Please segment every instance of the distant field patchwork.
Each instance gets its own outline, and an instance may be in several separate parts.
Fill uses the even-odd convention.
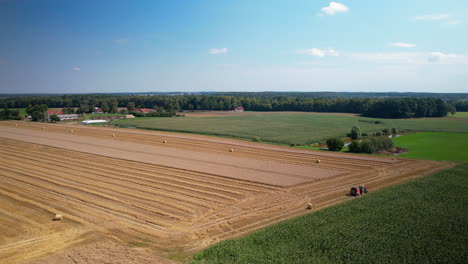
[[[212,117],[197,118],[191,117],[179,118],[141,118],[115,121],[114,124],[132,126],[139,128],[215,135],[222,136],[229,136],[250,139],[254,137],[259,137],[264,141],[283,143],[305,144],[319,141],[333,136],[344,137],[350,130],[352,126],[356,125],[360,127],[362,132],[369,133],[383,129],[396,127],[401,130],[433,132],[447,132],[464,133],[468,132],[468,123],[451,118],[394,119],[379,119],[349,116],[343,116],[282,113],[238,116]]]

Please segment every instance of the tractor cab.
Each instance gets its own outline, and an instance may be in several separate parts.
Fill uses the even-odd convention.
[[[355,197],[360,195],[360,193],[361,193],[359,188],[355,187],[352,187],[350,191],[350,195],[352,196],[356,196]]]

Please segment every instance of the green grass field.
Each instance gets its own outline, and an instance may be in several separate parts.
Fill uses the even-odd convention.
[[[399,155],[401,157],[434,160],[461,161],[468,161],[468,134],[456,133],[428,132],[423,133],[409,134],[402,137],[399,137],[393,140],[396,146],[407,148],[410,152]]]
[[[465,263],[468,258],[467,242],[468,234],[468,162],[454,168],[366,195],[362,197],[291,220],[274,225],[241,238],[224,241],[196,255],[194,263],[403,263]]]
[[[377,119],[360,117],[284,113],[264,114],[259,113],[258,115],[243,116],[209,117],[198,118],[193,117],[159,118],[140,118],[114,121],[114,124],[134,126],[140,128],[214,135],[223,136],[229,136],[248,139],[258,136],[264,141],[287,144],[306,144],[319,141],[333,136],[344,137],[350,130],[353,125],[358,125],[362,132],[373,132],[386,128],[396,127],[401,130],[418,131],[451,132],[464,133],[468,132],[468,122],[445,118],[401,119]],[[383,124],[374,124],[378,120]]]
[[[468,112],[456,112],[454,116],[453,114],[453,117],[461,117],[468,118]]]

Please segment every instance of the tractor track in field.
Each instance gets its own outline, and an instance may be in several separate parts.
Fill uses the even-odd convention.
[[[50,221],[50,212],[59,212],[76,222],[80,228],[64,237],[61,248],[72,244],[73,237],[90,230],[96,230],[120,241],[130,241],[136,237],[143,236],[158,238],[151,246],[160,254],[168,256],[176,252],[188,255],[221,240],[242,235],[283,220],[310,212],[304,208],[308,202],[312,202],[315,210],[350,199],[346,194],[351,186],[366,184],[372,191],[450,167],[450,163],[382,157],[334,154],[266,146],[249,143],[203,137],[144,131],[135,131],[66,125],[40,124],[20,122],[0,122],[0,199],[12,200],[32,208],[42,208],[44,213],[35,213],[33,220],[13,213],[4,220],[0,219],[0,240],[9,241],[0,247],[0,257],[7,256],[11,259],[20,259],[14,249],[32,247],[35,258],[52,250],[39,249],[60,233],[49,233],[35,221]],[[135,151],[128,150],[128,156],[116,155],[115,151],[123,152],[122,148],[106,147],[106,142],[112,145],[148,146],[147,153],[156,153],[168,150],[181,152],[180,158],[172,163],[161,163],[137,159]],[[251,166],[249,170],[238,171],[253,174],[239,178],[218,174],[219,170],[210,173],[210,164],[233,169]],[[22,228],[31,230],[15,239],[11,234],[2,238],[2,222],[13,226],[17,218],[21,220]],[[255,174],[276,172],[276,177],[289,177],[297,182],[292,184],[284,184],[286,180],[270,183],[266,180],[257,181]],[[216,159],[211,162],[205,158],[204,165],[190,169],[181,165],[186,157],[193,162],[205,155]],[[76,146],[89,146],[97,149],[102,147],[102,154],[89,151],[84,147],[75,150]],[[341,172],[328,175],[319,175],[328,170]],[[11,211],[11,207],[0,209],[0,214]],[[298,173],[293,171],[289,172],[283,168],[298,169]],[[11,136],[16,127],[21,133]],[[308,176],[301,171],[310,170],[312,175]],[[76,145],[66,146],[68,140]],[[48,144],[54,140],[61,144]],[[32,142],[31,137],[41,142]]]

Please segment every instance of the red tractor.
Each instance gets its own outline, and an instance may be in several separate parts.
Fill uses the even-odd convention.
[[[368,189],[365,185],[361,185],[358,187],[352,187],[350,191],[350,195],[356,197],[361,195],[366,194],[368,193]]]

